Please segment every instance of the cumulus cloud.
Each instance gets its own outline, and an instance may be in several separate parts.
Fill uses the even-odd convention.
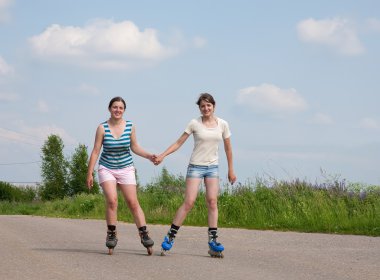
[[[371,118],[367,118],[369,117],[361,119],[360,124],[360,125],[362,128],[371,129],[379,129],[380,127],[380,125],[375,119]]]
[[[13,68],[0,56],[0,77],[3,76],[10,74],[13,72]]]
[[[25,135],[22,133],[6,129],[0,127],[0,133],[2,136],[0,139],[1,142],[6,141],[11,141],[12,143],[16,142],[19,143],[23,143],[35,145],[38,145],[37,141],[35,139],[31,139],[30,135]]]
[[[295,89],[282,89],[270,84],[263,84],[256,87],[250,87],[242,89],[238,92],[236,103],[242,106],[247,106],[251,108],[255,111],[261,112],[280,113],[286,113],[303,111],[307,108],[307,104],[305,100],[299,95]]]
[[[40,146],[46,140],[49,135],[54,134],[59,135],[65,143],[65,144],[74,145],[78,142],[72,137],[62,128],[55,125],[32,126],[28,125],[22,120],[18,120],[13,122],[15,127],[17,127],[17,131],[15,130],[11,130],[0,127],[0,133],[2,137],[0,141],[12,141],[12,143],[27,144],[31,145]]]
[[[129,21],[115,22],[111,20],[105,20],[99,19],[88,24],[83,27],[69,26],[63,26],[56,24],[49,26],[44,32],[29,39],[33,51],[41,58],[76,63],[86,66],[104,68],[130,68],[142,63],[150,63],[158,61],[174,55],[178,52],[177,48],[163,45],[158,38],[158,33],[155,29],[147,28],[141,31],[133,22]]]
[[[49,107],[46,101],[42,100],[38,100],[37,105],[37,111],[41,113],[46,113],[50,111],[49,108]]]
[[[69,135],[64,128],[59,127],[55,125],[45,125],[43,126],[34,127],[28,126],[29,127],[24,127],[23,130],[26,134],[33,135],[37,138],[37,137],[43,141],[45,141],[49,135],[54,134],[59,135],[62,139],[66,145],[73,145],[77,143],[77,141],[73,137]]]
[[[312,122],[313,123],[321,125],[332,125],[334,123],[333,119],[329,115],[322,113],[318,113],[313,117]]]
[[[12,4],[13,0],[0,0],[0,23],[9,20],[10,16],[8,10],[9,6]]]
[[[364,48],[358,37],[357,33],[353,25],[349,20],[340,18],[326,19],[318,20],[311,18],[302,21],[298,23],[297,28],[299,39],[307,43],[312,43],[326,46],[331,48],[344,55],[357,55],[364,52]]]
[[[193,40],[193,45],[197,48],[202,48],[207,44],[207,40],[205,38],[199,37],[195,37]]]
[[[380,20],[375,18],[368,18],[366,22],[369,29],[370,30],[378,32],[380,32]]]
[[[96,87],[86,83],[82,83],[77,87],[77,91],[79,91],[81,93],[92,96],[95,96],[100,94],[100,90]]]
[[[10,102],[17,101],[19,98],[19,96],[15,94],[3,92],[0,92],[0,102]]]

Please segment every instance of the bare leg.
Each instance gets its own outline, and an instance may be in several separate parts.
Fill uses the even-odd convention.
[[[221,243],[217,242],[217,236],[218,214],[218,210],[217,201],[219,190],[219,178],[205,178],[206,192],[206,199],[208,210],[208,220],[209,230],[208,235],[209,249],[208,253],[209,253],[211,257],[223,258],[224,257],[223,253],[224,247]],[[209,229],[214,228],[211,230]]]
[[[120,188],[122,192],[124,198],[134,218],[135,223],[137,227],[138,228],[139,228],[146,225],[145,216],[143,211],[140,205],[138,200],[137,195],[136,185],[120,185]]]
[[[173,224],[180,226],[182,225],[187,215],[193,207],[198,194],[199,184],[200,186],[201,179],[197,178],[187,178],[186,180],[186,184],[185,197],[184,202],[177,211],[175,216],[173,220]]]
[[[117,186],[116,181],[106,181],[101,184],[105,198],[106,202],[106,220],[107,226],[116,226],[117,222],[117,213],[118,201]],[[106,245],[109,249],[109,255],[112,255],[117,242],[116,231],[107,231]]]
[[[152,247],[154,244],[153,240],[148,236],[148,232],[146,229],[146,222],[144,213],[139,203],[137,196],[137,192],[136,185],[119,185],[125,200],[134,218],[135,223],[138,229],[139,229],[139,233],[143,246],[147,248],[148,255],[152,255],[153,251]]]
[[[116,225],[117,221],[117,209],[118,205],[117,190],[117,186],[116,181],[106,181],[101,184],[105,198],[106,202],[106,219],[107,225]]]
[[[218,220],[218,211],[217,200],[219,192],[219,178],[207,178],[205,179],[206,191],[206,199],[208,210],[208,224],[209,228],[217,228]]]

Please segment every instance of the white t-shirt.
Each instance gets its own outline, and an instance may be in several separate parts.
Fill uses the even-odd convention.
[[[212,165],[218,165],[218,150],[219,142],[231,136],[231,133],[229,129],[228,123],[224,120],[220,118],[216,117],[217,122],[217,126],[213,128],[209,128],[205,126],[202,122],[202,118],[201,117],[191,120],[185,129],[185,133],[189,134],[193,134],[194,140],[194,146],[192,154],[190,160],[190,164],[207,166]]]

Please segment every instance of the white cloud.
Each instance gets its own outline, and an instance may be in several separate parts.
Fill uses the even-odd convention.
[[[193,40],[193,45],[197,48],[202,48],[207,44],[207,40],[205,38],[199,37],[195,37]]]
[[[242,89],[239,92],[236,100],[237,104],[250,107],[255,111],[264,112],[285,113],[302,111],[306,109],[307,105],[306,101],[299,95],[295,89],[282,89],[270,84],[263,84],[256,87],[250,87]]]
[[[380,20],[375,18],[368,18],[366,22],[369,29],[377,32],[380,32]]]
[[[349,55],[357,55],[364,52],[364,48],[357,35],[357,33],[352,23],[348,20],[340,18],[316,20],[312,18],[298,22],[297,28],[299,39],[305,42],[327,46],[334,49],[342,54]]]
[[[96,87],[88,84],[86,83],[82,83],[77,89],[78,92],[88,95],[95,96],[100,94],[100,90]]]
[[[43,58],[65,62],[78,63],[84,66],[103,68],[130,68],[142,63],[142,62],[149,63],[155,62],[176,54],[179,51],[173,47],[167,47],[160,43],[156,29],[148,28],[142,31],[131,21],[115,22],[111,20],[103,20],[99,19],[88,24],[83,27],[52,25],[46,29],[43,33],[30,38],[30,43],[34,52]]]
[[[10,93],[2,92],[0,92],[0,102],[8,102],[17,101],[19,97],[18,95]]]
[[[57,126],[55,125],[44,125],[46,126],[32,127],[24,127],[24,132],[31,135],[34,135],[39,138],[43,141],[45,141],[49,135],[54,134],[59,135],[62,139],[65,144],[65,146],[68,145],[72,145],[77,143],[77,141],[67,133],[65,129]]]
[[[38,100],[37,105],[37,111],[42,113],[46,113],[50,111],[49,107],[46,101],[42,100]]]
[[[312,123],[323,125],[330,125],[334,123],[333,119],[329,115],[321,113],[316,113],[312,120]]]
[[[380,125],[375,119],[371,118],[367,118],[369,117],[361,119],[360,124],[360,125],[362,128],[371,129],[379,129],[380,127]]]
[[[12,73],[13,73],[13,69],[0,55],[0,77],[3,76],[8,75]]]
[[[38,145],[38,143],[35,139],[31,139],[30,136],[31,135],[25,135],[22,133],[6,129],[0,127],[0,133],[2,137],[0,139],[1,142],[6,141],[11,141],[13,144],[13,142],[30,144],[33,145]]]
[[[0,0],[0,22],[6,22],[10,17],[8,10],[9,6],[12,4],[13,0]]]
[[[13,121],[13,127],[17,127],[17,130],[11,130],[0,127],[0,132],[1,136],[0,141],[9,141],[18,143],[23,144],[27,144],[37,146],[41,146],[50,134],[55,134],[60,136],[65,144],[72,145],[77,144],[77,141],[72,137],[62,128],[55,125],[48,125],[33,127],[29,125],[25,124],[23,120]]]

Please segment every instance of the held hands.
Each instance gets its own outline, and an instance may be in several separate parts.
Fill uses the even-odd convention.
[[[163,161],[164,157],[160,155],[155,155],[155,156],[154,164],[157,165],[158,165]]]
[[[149,158],[149,159],[154,165],[158,165],[163,161],[164,157],[160,155],[152,154]]]

